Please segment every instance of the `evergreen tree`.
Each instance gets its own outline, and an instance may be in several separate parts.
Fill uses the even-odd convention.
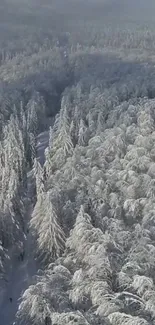
[[[59,223],[58,217],[55,210],[50,198],[50,194],[48,191],[47,193],[43,192],[39,196],[35,207],[33,212],[31,222],[30,220],[30,225],[32,229],[35,233],[37,238],[37,247],[38,253],[41,259],[42,260],[47,262],[60,256],[64,250],[65,242],[65,235]]]

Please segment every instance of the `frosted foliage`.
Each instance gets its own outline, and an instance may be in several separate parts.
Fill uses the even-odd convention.
[[[36,284],[32,285],[26,290],[22,296],[22,300],[19,307],[17,314],[17,319],[21,320],[24,320],[29,323],[44,325],[46,317],[53,318],[53,314],[57,309],[61,313],[64,309],[69,310],[69,302],[67,293],[67,289],[69,282],[71,276],[69,271],[65,267],[59,266],[55,266],[53,269],[49,270],[42,276],[36,276]]]
[[[38,196],[42,193],[44,192],[44,182],[43,167],[42,169],[41,165],[37,159],[34,159],[34,165],[33,170],[34,168],[34,173],[36,180],[36,188],[37,196]]]
[[[45,164],[48,174],[50,170],[57,169],[61,168],[65,162],[67,157],[73,154],[73,145],[70,132],[70,123],[66,106],[63,107],[63,102],[62,105],[62,109],[60,113],[60,116],[58,116],[57,126],[55,134],[51,134],[51,131],[50,134],[50,143],[46,158],[46,162]],[[52,147],[51,144],[51,140],[52,142]]]
[[[17,37],[12,37],[17,30],[11,22],[1,25],[0,52],[0,215],[0,321],[6,325],[13,324],[16,310],[16,324],[27,325],[124,325],[155,325],[155,98],[155,69],[154,64],[155,34],[151,26],[154,15],[149,15],[149,23],[145,12],[145,24],[141,22],[143,10],[140,11],[135,1],[130,0],[123,10],[127,10],[132,1],[139,17],[137,24],[134,9],[130,19],[135,23],[131,31],[130,20],[124,19],[120,5],[106,14],[110,7],[109,0],[104,1],[89,1],[84,5],[79,1],[68,9],[68,1],[65,2],[65,14],[61,20],[62,13],[57,3],[42,3],[40,12],[36,6],[35,1],[25,1],[20,8],[20,17],[17,22],[24,21],[22,32],[18,29]],[[42,9],[46,14],[44,27],[39,28]],[[17,5],[17,0],[9,1],[9,14]],[[25,12],[32,17],[30,26],[26,25]],[[98,2],[103,12],[91,9],[96,8]],[[117,12],[119,10],[119,22],[115,28]],[[11,35],[7,42],[7,35],[11,27]],[[73,11],[76,19],[71,19]],[[6,7],[5,2],[2,6],[2,11]]]
[[[83,120],[80,120],[79,130],[78,139],[78,144],[82,146],[83,146],[87,144],[88,136],[88,131],[85,125],[84,124]]]
[[[101,324],[106,321],[118,325],[128,324],[147,325],[154,316],[154,257],[154,247],[152,240],[155,236],[154,213],[154,138],[154,113],[151,105],[155,103],[150,100],[150,106],[146,104],[145,99],[131,105],[127,103],[119,105],[116,99],[112,102],[118,105],[110,111],[108,117],[104,120],[110,100],[107,105],[103,98],[104,108],[101,104],[102,114],[98,109],[95,98],[90,95],[89,102],[90,107],[86,114],[86,120],[77,98],[75,98],[76,105],[72,105],[76,91],[76,87],[72,87],[72,101],[66,96],[62,99],[61,110],[51,136],[52,145],[48,150],[46,164],[48,161],[50,179],[46,183],[51,192],[57,187],[59,201],[63,208],[58,210],[63,221],[70,225],[70,233],[68,232],[64,253],[58,263],[63,263],[72,271],[68,289],[68,296],[71,306],[83,314],[82,325],[86,321],[91,324],[99,323],[94,317],[101,319]],[[57,324],[65,323],[70,324],[73,320],[68,318],[71,311],[59,313],[52,313],[52,320]],[[62,137],[62,131],[74,142],[74,149],[69,146],[65,147]],[[47,244],[48,231],[39,226],[43,231],[42,242],[45,237]],[[99,90],[93,89],[94,96],[98,96]],[[123,87],[125,93],[128,89]]]
[[[121,324],[130,325],[148,325],[150,324],[146,321],[138,317],[133,317],[129,315],[118,312],[113,312],[115,313],[110,314],[109,319],[111,324],[114,325],[123,325]]]
[[[4,247],[8,249],[8,245],[14,242],[16,236],[20,233],[21,229],[20,227],[23,221],[23,215],[22,192],[26,185],[26,162],[25,155],[24,136],[22,127],[21,122],[17,116],[12,114],[9,121],[6,124],[3,130],[3,140],[0,147],[0,163],[1,167],[0,188],[1,188],[0,201],[1,218],[0,223],[0,239],[2,242]]]
[[[44,126],[45,116],[45,108],[46,110],[45,103],[43,97],[38,93],[40,92],[34,92],[32,98],[28,101],[27,106],[27,128],[28,132],[32,133],[32,134],[36,135],[40,127]]]
[[[78,310],[77,312],[63,313],[62,314],[54,313],[52,316],[52,324],[59,325],[72,325],[76,323],[78,325],[88,325],[91,323],[88,323],[84,316]]]
[[[138,295],[142,296],[143,294],[144,296],[145,292],[149,290],[150,291],[154,290],[154,286],[153,281],[152,279],[144,276],[141,276],[135,275],[133,279],[133,283],[132,284],[133,288],[137,291]]]
[[[33,212],[32,217],[30,224],[30,225],[35,233],[37,238],[37,242],[38,252],[41,257],[43,260],[55,258],[59,256],[63,252],[65,243],[65,235],[60,225],[59,224],[58,217],[55,210],[50,198],[50,193],[42,193],[44,194],[40,195]]]
[[[110,249],[115,250],[116,248],[115,244],[108,235],[103,235],[100,231],[100,229],[93,229],[90,222],[90,217],[85,213],[82,206],[81,209],[77,217],[75,226],[73,231],[71,231],[71,236],[67,243],[70,248],[74,249],[76,253],[78,258],[82,258],[84,265],[87,265],[87,267],[79,270],[74,273],[73,279],[71,283],[73,288],[70,292],[70,297],[73,303],[85,309],[89,309],[90,302],[95,306],[105,305],[108,304],[106,308],[98,308],[98,314],[101,316],[105,316],[109,313],[113,311],[120,310],[114,299],[110,304],[108,297],[111,292],[111,269],[110,262],[108,258],[106,250]],[[79,245],[79,242],[83,243],[81,248]]]

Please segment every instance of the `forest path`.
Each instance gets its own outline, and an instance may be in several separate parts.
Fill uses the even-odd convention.
[[[20,240],[25,254],[23,261],[21,258],[19,261],[19,253],[17,254],[14,253],[9,264],[9,268],[7,276],[8,283],[7,281],[6,289],[0,306],[0,325],[13,325],[15,320],[15,316],[18,309],[19,299],[22,294],[28,287],[31,282],[32,277],[37,273],[38,268],[35,260],[33,254],[33,237],[31,232],[27,232],[28,226],[33,210],[33,206],[31,201],[33,190],[33,172],[31,171],[27,174],[28,180],[28,188],[27,193],[28,203],[26,216],[27,216],[25,224],[25,229],[26,229],[25,233]],[[44,162],[44,154],[45,150],[48,145],[49,136],[49,132],[45,131],[38,135],[37,140],[37,158],[42,166]],[[12,301],[9,301],[11,297]]]

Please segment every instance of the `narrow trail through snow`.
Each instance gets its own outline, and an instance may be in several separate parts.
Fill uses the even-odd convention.
[[[19,299],[21,295],[28,287],[31,282],[32,277],[37,273],[37,265],[33,255],[33,238],[31,232],[27,233],[27,230],[21,239],[25,254],[24,259],[19,261],[17,254],[13,256],[9,265],[9,268],[7,276],[8,281],[6,287],[0,307],[0,325],[13,325],[15,318],[16,313],[18,309]],[[44,162],[44,154],[45,150],[48,145],[49,136],[49,132],[45,131],[40,134],[37,138],[37,158],[42,166]],[[33,185],[32,178],[32,170],[28,174],[28,189],[27,194],[29,201],[27,208],[27,216],[25,224],[25,229],[27,229],[30,218],[33,210],[33,206],[31,201],[32,189]],[[12,303],[10,300],[11,297]]]

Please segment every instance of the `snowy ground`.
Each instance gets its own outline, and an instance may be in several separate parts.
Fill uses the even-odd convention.
[[[15,315],[17,311],[19,303],[19,299],[21,295],[29,285],[31,282],[33,275],[35,275],[37,271],[37,266],[33,256],[33,249],[32,240],[33,242],[32,234],[25,231],[25,234],[21,240],[25,252],[25,256],[23,261],[19,260],[19,255],[14,253],[9,264],[8,268],[9,268],[7,276],[8,281],[6,285],[5,293],[3,294],[3,298],[0,307],[0,325],[13,325],[15,319]],[[49,132],[47,131],[40,134],[37,139],[37,157],[41,164],[45,163],[44,162],[44,153],[45,149],[48,145]],[[25,226],[25,229],[28,229],[28,225],[33,209],[32,204],[30,199],[27,209],[27,218]],[[28,197],[31,198],[32,188],[32,172],[28,172]],[[13,298],[11,303],[10,298]]]
[[[46,132],[43,132],[38,135],[37,148],[37,158],[41,164],[42,166],[44,163],[44,153],[45,149],[48,145],[49,135],[49,131],[44,131]]]

